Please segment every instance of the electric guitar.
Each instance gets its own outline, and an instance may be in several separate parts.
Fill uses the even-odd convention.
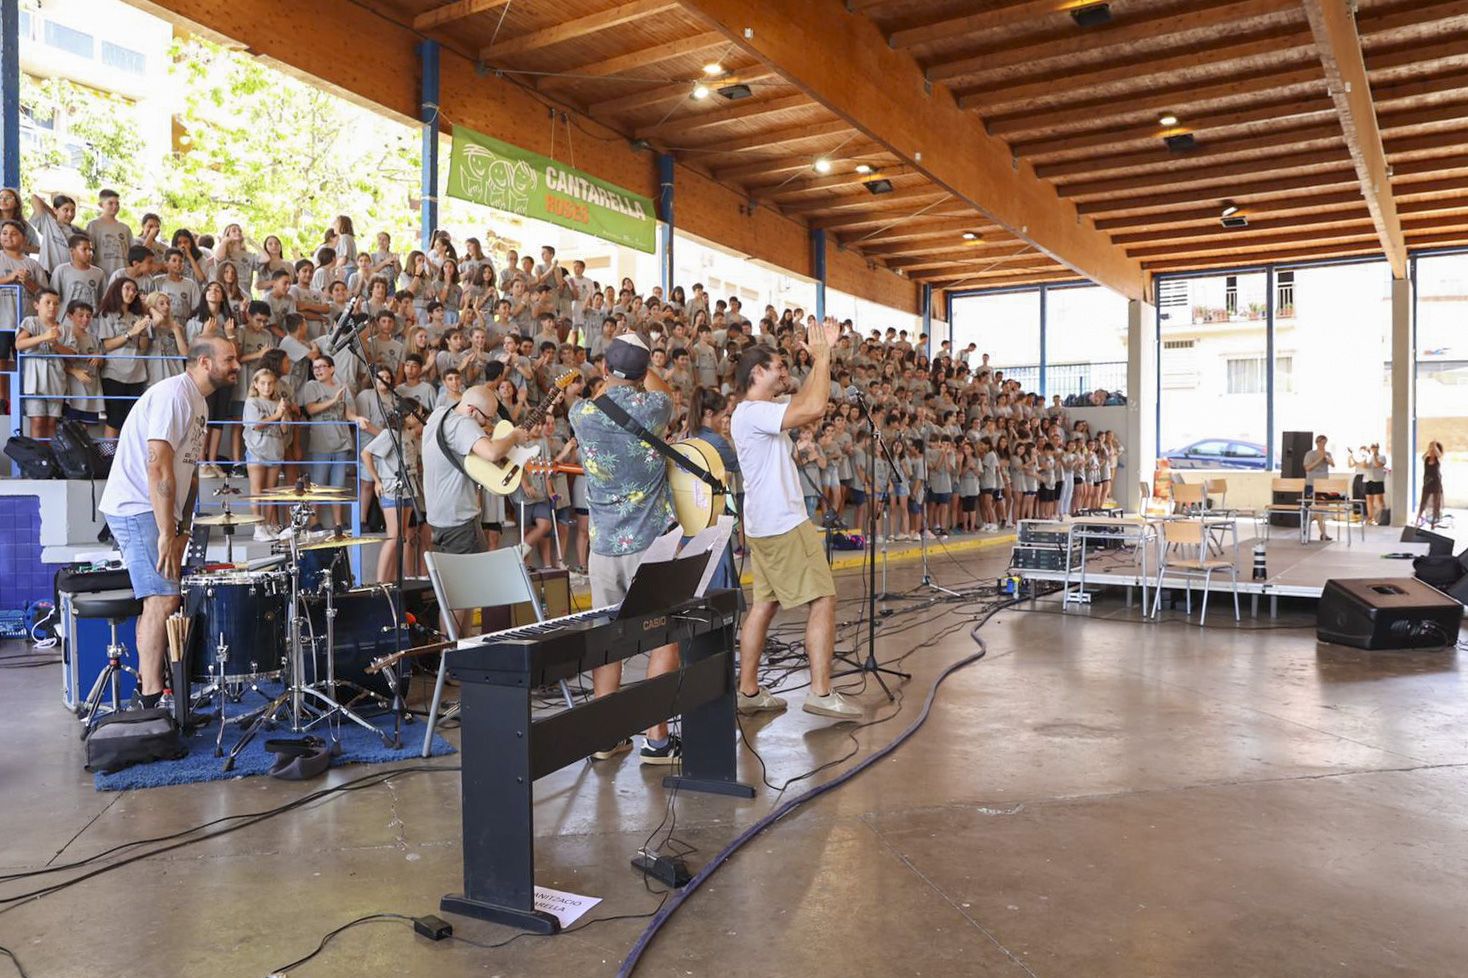
[[[478,483],[497,495],[507,495],[519,488],[527,465],[539,455],[540,445],[517,445],[510,448],[505,458],[498,462],[490,462],[472,453],[463,459],[464,471]],[[581,377],[576,371],[569,371],[555,382],[555,389],[517,425],[504,419],[497,423],[490,437],[496,439],[506,438],[518,427],[529,429],[543,422],[544,418],[564,396],[566,389]]]

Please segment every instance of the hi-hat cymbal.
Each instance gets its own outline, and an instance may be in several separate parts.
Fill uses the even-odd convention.
[[[279,486],[263,490],[264,494],[273,496],[290,498],[327,495],[342,496],[350,498],[353,494],[352,490],[344,487],[328,486],[312,483]]]
[[[262,518],[251,514],[241,514],[226,512],[197,517],[194,522],[200,525],[217,526],[235,526],[257,524],[262,522]]]
[[[299,550],[312,550],[345,547],[362,546],[373,543],[381,543],[387,540],[386,535],[370,535],[368,536],[346,537],[331,537],[303,543],[298,546]]]

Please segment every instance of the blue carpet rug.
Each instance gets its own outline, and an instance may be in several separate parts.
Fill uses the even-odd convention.
[[[330,731],[321,725],[303,734],[292,734],[287,724],[279,724],[273,731],[261,730],[239,755],[232,770],[223,771],[224,758],[215,757],[214,750],[218,724],[211,724],[183,740],[191,753],[183,759],[136,765],[112,774],[94,773],[94,784],[97,791],[114,791],[223,780],[268,774],[276,756],[265,750],[265,742],[272,738],[291,738],[313,735],[330,741]],[[402,748],[396,749],[385,746],[381,737],[349,721],[341,720],[338,732],[341,752],[331,759],[331,767],[399,761],[417,757],[421,748],[424,729],[421,720],[402,727]],[[430,748],[431,757],[455,753],[455,748],[436,734]],[[240,737],[240,727],[231,724],[225,731],[223,746],[226,755]],[[253,696],[246,700],[246,705],[228,705],[225,712],[231,716],[265,702]],[[389,715],[366,718],[391,736],[393,717]],[[271,695],[278,691],[265,686],[264,691]]]

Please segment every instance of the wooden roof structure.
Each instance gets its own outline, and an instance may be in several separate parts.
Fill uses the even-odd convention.
[[[559,0],[555,3],[473,0],[357,0],[561,104],[634,140],[642,140],[755,202],[828,232],[832,243],[938,289],[976,288],[1089,278],[1140,298],[1152,273],[1385,253],[1400,277],[1408,249],[1468,243],[1468,0],[1109,0],[1015,0]],[[1236,207],[1248,227],[1224,228],[1223,208]]]

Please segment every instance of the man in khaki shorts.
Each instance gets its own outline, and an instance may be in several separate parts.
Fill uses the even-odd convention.
[[[790,430],[821,420],[829,397],[831,349],[839,334],[839,324],[829,317],[822,326],[809,329],[805,347],[814,360],[809,374],[787,405],[773,400],[794,387],[781,355],[765,345],[752,346],[740,354],[735,376],[736,390],[743,398],[731,417],[731,431],[745,484],[742,518],[753,567],[753,601],[741,628],[739,711],[746,714],[783,710],[787,703],[757,684],[758,669],[769,626],[777,608],[809,607],[805,638],[811,673],[810,692],[803,703],[804,712],[846,720],[858,719],[862,712],[830,687],[834,645],[836,590],[818,530],[808,520],[799,476],[791,452]]]

